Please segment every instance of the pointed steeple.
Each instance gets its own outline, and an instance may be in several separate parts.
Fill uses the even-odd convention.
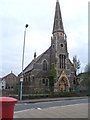
[[[59,0],[57,0],[56,3],[55,15],[54,19],[53,32],[51,33],[60,32],[64,32],[63,22],[62,19],[60,7],[59,2]]]

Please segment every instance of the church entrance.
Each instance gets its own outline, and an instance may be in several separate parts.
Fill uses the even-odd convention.
[[[63,70],[59,78],[58,83],[58,87],[61,92],[68,91],[70,86],[69,80],[68,79],[64,71],[65,70]]]
[[[67,81],[65,77],[62,77],[62,78],[59,83],[59,87],[60,91],[63,91],[61,92],[66,91],[66,87],[68,86],[66,81]]]

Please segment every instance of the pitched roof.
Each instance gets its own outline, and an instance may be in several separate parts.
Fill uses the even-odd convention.
[[[11,75],[15,75],[13,76],[18,77],[13,73],[12,72],[10,73],[0,79],[5,79],[7,77]]]
[[[24,70],[23,72],[25,73],[33,70],[34,68],[34,63],[37,63],[43,55],[49,51],[51,47],[49,47],[45,52],[38,56],[35,60],[33,59]],[[21,73],[20,72],[20,74],[21,74]]]
[[[25,73],[32,70],[33,68],[33,64],[34,60],[32,60],[30,64],[25,68],[23,72]]]

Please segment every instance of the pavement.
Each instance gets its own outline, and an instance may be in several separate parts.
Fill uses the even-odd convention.
[[[30,99],[26,100],[18,101],[18,103],[32,103],[43,102],[56,101],[70,100],[81,99],[88,99],[88,97],[86,96],[82,97],[66,97],[52,98],[48,98],[34,99]]]

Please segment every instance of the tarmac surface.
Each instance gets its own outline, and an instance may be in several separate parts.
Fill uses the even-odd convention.
[[[58,106],[52,107],[41,109],[42,108],[34,109],[29,109],[20,111],[14,112],[14,118],[88,118],[88,103],[83,103],[79,104],[75,104],[63,106]],[[40,102],[57,101],[61,100],[61,101],[65,100],[69,100],[70,98],[70,100],[81,99],[88,99],[88,97],[69,97],[67,98],[55,98],[39,99],[29,100],[19,101],[19,105],[21,102],[21,104],[26,103],[31,103]]]
[[[52,107],[44,109],[39,109],[41,108],[35,109],[30,109],[22,111],[16,112],[14,114],[14,118],[88,118],[88,104],[77,104],[75,105],[70,105],[64,106]]]

